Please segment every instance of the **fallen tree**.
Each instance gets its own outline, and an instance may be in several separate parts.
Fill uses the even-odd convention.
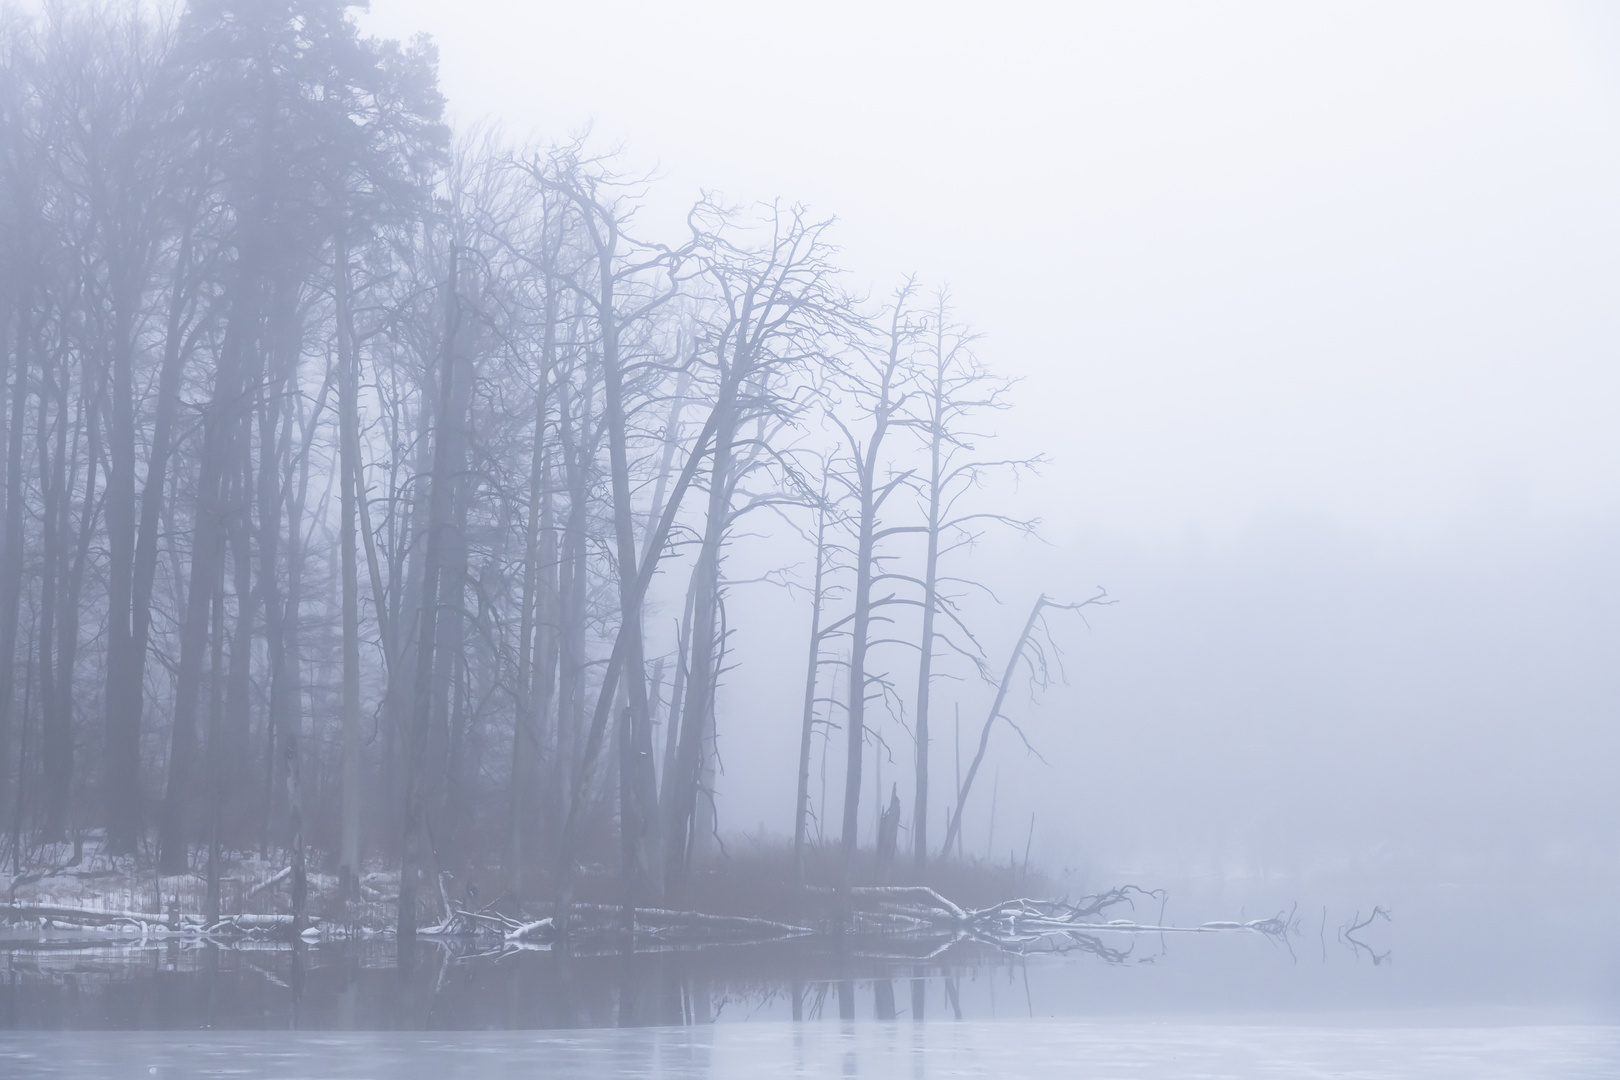
[[[172,925],[183,925],[200,928],[200,917],[186,915],[166,916],[160,913],[33,903],[12,903],[0,907],[7,922],[45,922],[67,926],[94,927],[116,924]]]
[[[941,849],[942,854],[949,852],[959,833],[966,803],[974,781],[985,758],[991,734],[997,719],[1005,719],[1002,708],[1020,661],[1029,661],[1037,687],[1045,684],[1046,659],[1038,640],[1033,637],[1035,631],[1042,623],[1043,612],[1048,609],[1079,612],[1088,607],[1115,603],[1107,595],[1106,590],[1100,588],[1094,595],[1085,600],[1073,603],[1059,603],[1042,594],[1036,600],[1011,653],[991,707],[982,728],[976,751],[957,792],[954,812],[950,815],[945,841]],[[1023,739],[1023,734],[1009,718],[1007,722]],[[1027,654],[1033,644],[1035,656],[1031,660]]]
[[[274,936],[287,934],[293,926],[293,916],[272,914],[237,914],[207,924],[198,914],[174,912],[169,914],[48,904],[11,903],[0,907],[6,922],[13,924],[35,924],[46,928],[120,930],[142,935],[157,934],[186,934],[207,936],[238,935]],[[319,935],[320,919],[306,918],[312,929]]]
[[[927,958],[967,941],[1007,952],[1086,950],[1112,962],[1123,961],[1130,949],[1106,945],[1105,937],[1148,934],[1257,934],[1283,943],[1296,929],[1292,911],[1261,919],[1177,925],[1164,922],[1165,892],[1128,885],[1074,900],[1022,897],[979,908],[964,907],[929,886],[877,886],[806,890],[828,902],[821,909],[807,908],[797,923],[752,916],[576,902],[572,907],[572,936],[586,951],[643,952],[820,940],[832,941],[863,955]],[[0,917],[9,923],[101,931],[138,937],[179,935],[209,941],[292,939],[294,915],[238,913],[207,924],[196,914],[172,912],[166,917],[157,913],[44,904],[0,905]],[[550,947],[559,939],[554,917],[455,906],[441,893],[444,914],[437,924],[417,929],[417,936],[451,945],[460,942],[486,953]],[[388,937],[394,930],[384,925],[342,927],[311,918],[298,936],[307,941],[361,934]],[[1157,901],[1160,910],[1153,919],[1106,918],[1111,911],[1135,908],[1139,900]]]

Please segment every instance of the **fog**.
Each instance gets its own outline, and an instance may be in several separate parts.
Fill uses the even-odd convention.
[[[159,1075],[500,1071],[735,1077],[777,1063],[807,1073],[1067,1076],[1447,1075],[1608,1076],[1620,1069],[1620,784],[1620,11],[1600,2],[1526,3],[514,3],[509,0],[0,0],[0,951],[0,1070],[47,1077],[110,1066]],[[279,1028],[342,1033],[286,1039],[228,1033]]]
[[[808,11],[710,3],[697,11],[636,2],[516,11],[501,3],[415,4],[378,0],[367,24],[396,35],[425,27],[440,45],[443,83],[458,116],[494,116],[514,132],[590,129],[660,175],[671,210],[703,186],[739,199],[785,196],[836,214],[847,259],[872,286],[910,269],[948,281],[998,369],[1023,378],[1001,437],[1051,460],[1013,504],[1042,521],[1042,543],[987,536],[971,563],[1004,603],[985,610],[999,663],[1034,594],[1077,598],[1101,583],[1119,603],[1059,629],[1069,683],[1012,703],[1044,765],[999,732],[999,856],[1022,855],[1033,811],[1036,857],[1099,875],[1136,868],[1246,875],[1348,864],[1445,877],[1445,859],[1538,867],[1612,861],[1620,799],[1609,777],[1615,752],[1616,425],[1620,204],[1620,24],[1603,5],[1244,5],[1240,7],[830,4]],[[792,766],[793,731],[758,719],[722,731],[724,822],[735,830],[789,831],[791,807],[772,778]],[[749,634],[722,701],[741,716],[793,715],[797,692],[762,672],[803,649],[798,635]],[[807,625],[792,596],[754,589],[738,623]],[[989,694],[966,686],[965,740],[975,737]]]
[[[837,215],[849,264],[875,287],[906,271],[949,282],[1000,366],[1028,378],[1016,426],[1056,460],[1038,500],[1043,518],[1061,531],[1093,520],[1135,535],[1247,528],[1256,514],[1284,507],[1318,510],[1375,539],[1430,539],[1487,499],[1521,493],[1528,513],[1579,523],[1611,507],[1615,436],[1601,420],[1616,377],[1601,363],[1616,326],[1609,307],[1617,213],[1609,193],[1620,165],[1613,123],[1620,97],[1620,27],[1602,5],[1244,5],[1217,11],[1146,5],[1010,5],[992,17],[973,7],[821,4],[815,14],[755,12],[752,5],[707,4],[695,12],[633,3],[519,11],[475,0],[450,11],[381,0],[367,23],[397,35],[426,27],[441,47],[442,80],[457,116],[496,116],[514,133],[593,130],[666,178],[660,194],[675,213],[702,187],[742,200],[786,197]],[[578,43],[554,56],[546,41]]]

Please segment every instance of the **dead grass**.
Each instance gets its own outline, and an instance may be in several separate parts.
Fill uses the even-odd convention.
[[[747,916],[789,922],[816,921],[834,911],[838,854],[836,849],[812,851],[806,865],[806,891],[796,886],[791,842],[746,837],[728,842],[726,854],[694,871],[684,885],[665,896],[660,906],[719,915]],[[964,907],[985,907],[1020,896],[1058,896],[1056,883],[1039,869],[987,863],[981,860],[937,860],[918,875],[908,859],[881,872],[870,849],[858,852],[851,873],[850,885],[927,885]],[[618,904],[625,902],[624,884],[615,868],[588,867],[577,877],[576,898],[583,903]],[[525,909],[549,913],[550,875],[537,875],[526,888],[531,900]]]

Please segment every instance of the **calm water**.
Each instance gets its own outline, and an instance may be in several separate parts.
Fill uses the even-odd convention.
[[[149,1032],[0,1039],[0,1067],[8,1077],[253,1078],[263,1077],[392,1078],[403,1080],[504,1077],[588,1078],[609,1077],[740,1078],[778,1076],[1116,1078],[1159,1080],[1234,1078],[1398,1077],[1503,1080],[1613,1078],[1620,1067],[1620,1038],[1612,1027],[1411,1028],[1023,1020],[941,1024],[882,1023],[825,1025],[761,1024],[540,1033],[364,1034],[194,1034],[160,1038]]]
[[[1104,949],[1021,957],[963,943],[933,957],[917,942],[804,943],[633,955],[564,956],[547,950],[488,955],[426,942],[402,956],[391,943],[225,948],[169,940],[112,946],[62,934],[6,941],[6,970],[0,992],[0,1076],[354,1077],[575,1076],[743,1077],[761,1075],[1124,1077],[1620,1077],[1620,937],[1599,912],[1552,906],[1529,918],[1503,893],[1407,897],[1395,920],[1363,931],[1364,948],[1341,940],[1338,931],[1350,909],[1298,913],[1298,931],[1282,944],[1256,935],[1110,938]]]

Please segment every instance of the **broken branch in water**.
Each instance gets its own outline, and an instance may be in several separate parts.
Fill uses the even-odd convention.
[[[759,917],[613,905],[575,904],[576,929],[612,951],[652,951],[818,939],[853,933],[862,951],[920,959],[938,955],[963,942],[1019,953],[1087,951],[1111,963],[1124,962],[1131,950],[1104,943],[1113,935],[1247,933],[1285,942],[1294,929],[1292,913],[1244,921],[1212,921],[1186,927],[1164,923],[1165,892],[1127,885],[1071,900],[1022,897],[981,908],[965,908],[928,885],[851,887],[846,903],[830,907],[807,925]],[[155,934],[193,936],[200,939],[287,937],[293,926],[291,915],[241,914],[207,924],[195,915],[171,913],[167,921],[155,914],[42,905],[0,906],[0,917],[12,921],[144,936]],[[419,935],[449,944],[459,941],[488,954],[550,946],[557,937],[554,919],[451,906],[439,924],[418,930]],[[1381,964],[1386,958],[1355,938],[1354,933],[1389,914],[1377,907],[1369,918],[1358,917],[1340,931],[1343,939]],[[1138,898],[1160,900],[1158,917],[1144,921],[1101,917],[1122,905],[1133,909]],[[317,924],[302,936],[314,938],[344,930]],[[811,894],[834,894],[834,890],[811,889]]]
[[[1380,954],[1369,945],[1356,937],[1356,933],[1369,927],[1372,923],[1381,918],[1385,921],[1393,922],[1391,912],[1376,905],[1366,919],[1361,918],[1359,909],[1348,925],[1341,927],[1339,932],[1340,940],[1351,946],[1353,951],[1359,957],[1364,950],[1376,967],[1390,960],[1392,951],[1387,949]]]

